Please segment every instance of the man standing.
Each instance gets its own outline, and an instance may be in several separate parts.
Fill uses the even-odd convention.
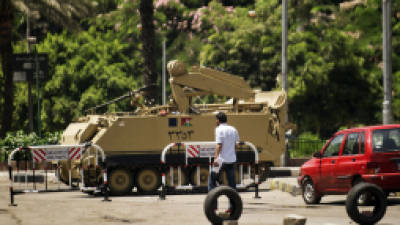
[[[208,191],[209,191],[216,187],[216,182],[222,171],[225,171],[227,178],[229,186],[236,190],[235,168],[236,156],[235,148],[236,144],[239,140],[239,136],[237,131],[234,127],[227,124],[227,117],[225,113],[219,112],[216,116],[216,120],[217,126],[215,130],[215,140],[217,144],[216,148],[216,152],[214,158],[214,167],[222,166],[218,174],[212,172],[209,177]]]

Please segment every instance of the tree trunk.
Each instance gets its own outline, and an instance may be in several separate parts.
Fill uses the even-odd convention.
[[[141,20],[142,28],[141,36],[142,44],[142,52],[144,60],[144,82],[146,86],[153,86],[153,88],[149,88],[147,93],[145,97],[148,104],[155,103],[157,98],[157,88],[156,84],[158,75],[156,71],[155,44],[155,36],[153,20],[154,9],[152,0],[141,0],[140,7],[139,11],[140,11]]]
[[[12,29],[13,13],[12,4],[10,0],[2,0],[0,4],[0,54],[2,66],[4,81],[4,93],[1,95],[4,96],[4,104],[3,108],[1,126],[0,133],[0,137],[4,137],[7,131],[11,129],[13,110],[13,93],[12,54],[13,53],[11,39]]]

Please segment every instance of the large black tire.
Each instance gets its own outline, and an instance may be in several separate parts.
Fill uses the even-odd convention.
[[[381,220],[384,215],[386,211],[387,204],[385,194],[382,189],[378,186],[370,183],[359,183],[352,188],[348,194],[346,201],[346,210],[349,217],[354,221],[360,224],[365,225],[369,225],[374,224],[380,220]],[[359,200],[360,196],[364,194],[369,194],[373,199],[370,204],[373,208],[372,212],[366,213],[359,210],[358,206],[360,205]]]
[[[112,170],[109,176],[109,186],[111,195],[117,195],[115,196],[123,195],[127,194],[131,192],[133,187],[133,182],[132,175],[128,170],[120,168]]]
[[[302,196],[306,204],[319,204],[322,196],[316,191],[313,183],[312,180],[308,179],[302,183]]]
[[[143,168],[136,173],[136,178],[135,183],[138,190],[138,192],[145,193],[152,193],[156,191],[161,185],[161,176],[159,171],[153,168]]]
[[[222,224],[223,220],[238,220],[240,217],[242,213],[243,209],[243,204],[241,199],[238,193],[233,189],[227,186],[219,186],[210,191],[207,196],[204,202],[204,212],[206,216],[211,223],[215,225],[218,224]],[[217,215],[215,210],[216,208],[218,198],[222,195],[224,195],[231,201],[232,205],[232,210],[228,218],[223,218]]]

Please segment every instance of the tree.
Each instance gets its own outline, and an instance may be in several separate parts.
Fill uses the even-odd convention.
[[[12,62],[11,62],[13,51],[12,43],[13,23],[13,16],[16,9],[26,13],[27,12],[36,10],[41,15],[46,15],[48,20],[54,21],[54,23],[73,30],[79,28],[79,25],[77,21],[89,15],[91,11],[90,10],[92,5],[90,0],[72,0],[68,1],[58,0],[40,0],[34,1],[12,0],[3,0],[0,4],[0,28],[1,34],[0,43],[1,57],[4,80],[4,105],[3,109],[0,133],[0,137],[5,137],[6,132],[10,130],[13,119],[14,104],[13,99],[14,94],[13,91],[12,68]],[[32,19],[36,19],[33,16]]]
[[[38,47],[48,53],[52,65],[51,70],[52,75],[51,80],[47,81],[42,89],[42,119],[44,131],[55,131],[64,129],[71,121],[80,117],[84,114],[91,113],[95,113],[130,111],[132,108],[128,99],[97,110],[93,112],[90,112],[90,108],[125,94],[132,90],[137,89],[139,85],[135,80],[141,78],[141,72],[140,68],[137,64],[139,50],[137,48],[132,51],[132,45],[137,45],[137,42],[129,43],[125,43],[115,37],[117,32],[111,29],[103,32],[97,32],[99,27],[92,25],[88,31],[84,31],[77,34],[68,34],[64,32],[60,34],[49,34],[42,44]]]
[[[139,9],[141,18],[142,33],[141,36],[142,46],[142,50],[144,62],[143,66],[144,72],[144,82],[146,86],[153,86],[155,87],[150,89],[146,95],[146,100],[149,105],[155,103],[157,96],[157,89],[155,85],[157,81],[156,63],[155,52],[155,34],[153,21],[154,15],[154,11],[153,0],[141,0]]]
[[[255,88],[260,88],[265,91],[276,88],[276,78],[280,71],[280,41],[281,35],[280,30],[281,26],[280,21],[280,4],[278,0],[272,1],[258,1],[255,5],[255,17],[249,15],[250,8],[230,7],[225,7],[215,1],[210,3],[203,16],[203,20],[202,27],[208,28],[208,36],[207,43],[203,48],[200,56],[202,64],[213,67],[222,68],[231,73],[242,76],[249,81],[250,85]]]
[[[4,96],[4,105],[2,115],[1,127],[0,132],[0,137],[4,137],[6,132],[11,128],[12,117],[13,107],[13,91],[12,68],[12,44],[11,39],[14,8],[12,4],[11,0],[5,0],[0,2],[0,51],[1,63],[3,71],[4,81],[3,83],[4,87],[4,93],[1,94]]]

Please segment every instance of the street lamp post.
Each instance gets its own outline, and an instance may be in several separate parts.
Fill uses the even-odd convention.
[[[40,94],[39,77],[39,68],[38,51],[37,46],[35,46],[35,76],[36,82],[37,100],[37,126],[38,136],[41,137],[41,115],[40,98]]]
[[[162,104],[165,105],[166,103],[166,40],[164,39],[162,43]]]
[[[32,132],[33,132],[33,107],[32,92],[32,88],[31,81],[32,74],[28,73],[30,74],[27,74],[28,88],[28,109],[29,127],[29,131]],[[30,11],[28,7],[26,18],[27,17],[26,35],[27,47],[27,52],[29,55],[31,50],[29,45],[37,43],[36,42],[36,38],[30,36]]]
[[[288,19],[287,4],[287,0],[282,0],[282,63],[282,85],[283,91],[284,89],[287,94],[288,90],[288,80],[287,73],[288,75],[287,64],[287,55],[288,41],[287,36],[288,38],[288,25],[287,21]],[[286,114],[286,122],[288,122],[288,117]]]
[[[382,0],[383,26],[383,80],[384,98],[382,106],[382,110],[383,124],[392,124],[392,41],[391,20],[391,16],[392,0]]]
[[[288,1],[286,0],[282,0],[282,60],[281,64],[282,84],[282,89],[286,92],[286,96],[287,96],[288,92],[288,63],[287,59],[288,37]],[[287,166],[289,161],[290,155],[288,147],[288,143],[286,143],[286,150],[284,154],[283,153],[283,158],[281,163],[285,166]],[[286,97],[287,100],[287,104],[285,105],[286,109],[285,112],[286,112],[284,120],[286,125],[289,121],[288,116],[288,97]],[[286,142],[289,140],[285,140]]]

